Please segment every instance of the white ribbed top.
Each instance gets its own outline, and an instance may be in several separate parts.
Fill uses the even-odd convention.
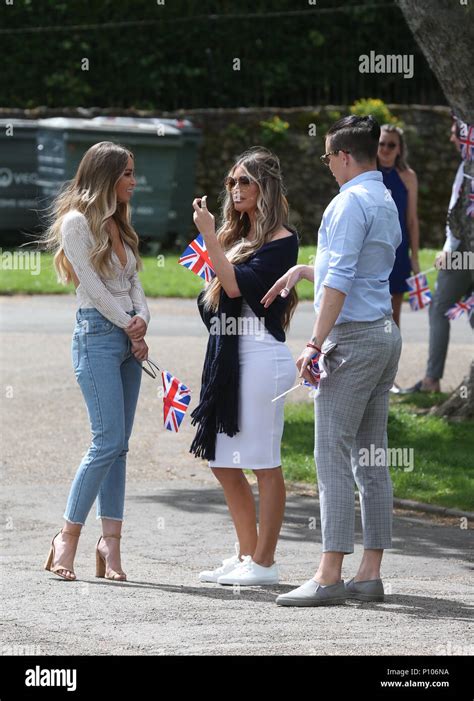
[[[118,327],[124,328],[130,323],[131,318],[126,312],[134,310],[148,325],[150,318],[150,314],[136,268],[136,259],[131,248],[124,242],[127,260],[124,268],[117,255],[112,251],[112,264],[114,275],[111,279],[100,277],[91,264],[89,257],[93,242],[93,236],[86,218],[83,214],[76,210],[72,210],[64,216],[61,227],[62,240],[64,252],[75,272],[80,283],[76,289],[76,295],[78,308],[94,308]]]

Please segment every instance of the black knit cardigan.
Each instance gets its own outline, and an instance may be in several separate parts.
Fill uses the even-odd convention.
[[[192,425],[199,425],[189,451],[196,456],[211,460],[215,460],[215,446],[217,433],[223,432],[232,437],[238,432],[239,398],[239,346],[237,334],[210,333],[205,358],[201,382],[200,403],[191,413]],[[268,309],[264,309],[260,301],[273,284],[291,267],[297,264],[298,250],[298,235],[296,230],[286,227],[294,235],[272,241],[264,245],[244,262],[233,266],[241,296],[231,299],[222,288],[218,308],[215,312],[205,309],[202,301],[204,289],[198,297],[198,308],[202,319],[208,330],[219,328],[215,321],[224,320],[226,324],[233,320],[237,329],[243,298],[258,318],[263,318],[267,330],[279,341],[285,342],[285,333],[281,323],[282,315],[288,300],[278,296]]]

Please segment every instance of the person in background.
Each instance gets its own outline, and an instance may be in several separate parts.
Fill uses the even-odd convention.
[[[402,242],[396,252],[395,264],[389,278],[394,322],[400,327],[400,319],[403,297],[408,288],[406,280],[412,273],[416,275],[420,270],[418,258],[419,244],[419,224],[417,211],[418,183],[415,171],[410,168],[406,160],[407,149],[403,130],[399,127],[385,123],[381,128],[381,133],[378,150],[377,159],[378,168],[382,173],[384,184],[390,192],[398,210],[402,236]],[[390,391],[397,393],[401,390],[395,382]]]
[[[451,229],[449,222],[449,213],[455,206],[459,197],[464,178],[464,160],[460,161],[454,180],[448,210],[448,217],[446,227],[446,238],[442,252],[437,255],[435,264],[439,271],[432,301],[429,307],[429,346],[427,366],[424,378],[411,387],[400,390],[404,394],[419,392],[440,392],[440,380],[443,376],[449,342],[450,330],[450,321],[446,315],[447,310],[464,296],[469,294],[474,288],[474,271],[467,269],[446,269],[447,253],[456,251],[461,252],[468,250],[464,243],[457,238]],[[450,139],[459,154],[460,150],[459,125],[457,119],[453,117],[450,133]],[[470,326],[474,329],[474,314],[470,314]]]

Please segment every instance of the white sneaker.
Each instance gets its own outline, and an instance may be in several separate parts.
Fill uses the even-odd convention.
[[[239,584],[242,585],[270,585],[279,583],[279,573],[276,563],[268,567],[261,566],[253,561],[251,556],[247,555],[243,559],[241,563],[233,570],[219,577],[217,580],[218,584],[229,585]]]
[[[241,563],[239,556],[239,543],[235,543],[235,555],[230,558],[224,559],[222,565],[214,570],[209,570],[201,571],[199,575],[199,580],[202,582],[211,582],[216,583],[220,575],[224,575],[233,570]]]

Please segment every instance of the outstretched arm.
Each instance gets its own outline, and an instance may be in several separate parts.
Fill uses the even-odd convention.
[[[306,279],[314,283],[314,267],[312,266],[299,264],[289,269],[283,276],[278,279],[261,300],[261,304],[267,309],[279,294],[283,298],[287,297],[291,289],[302,279]]]

